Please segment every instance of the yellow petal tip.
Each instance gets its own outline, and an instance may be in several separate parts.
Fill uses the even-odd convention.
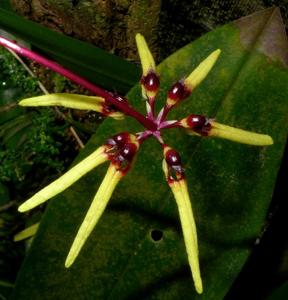
[[[38,229],[39,225],[39,223],[37,223],[33,225],[26,228],[15,235],[13,239],[14,242],[22,241],[23,240],[34,236],[36,233]]]
[[[226,139],[231,140],[235,142],[252,145],[257,146],[269,146],[274,144],[273,140],[271,136],[265,134],[261,134],[244,130],[233,127],[219,123],[214,121],[212,124],[212,128],[210,132],[209,131],[209,136],[212,136]]]
[[[190,75],[186,78],[184,82],[187,87],[192,90],[200,84],[206,77],[216,62],[222,50],[218,49],[214,51],[196,67]]]
[[[195,283],[195,288],[198,294],[202,294],[203,293],[203,289],[202,282],[197,285]]]
[[[65,262],[65,268],[70,268],[73,263],[73,260],[67,258]]]
[[[18,102],[18,105],[21,106],[27,106],[27,104],[25,100],[20,100],[22,101]]]
[[[142,67],[143,72],[143,76],[146,76],[151,70],[154,71],[156,70],[155,62],[153,57],[151,53],[144,37],[144,36],[139,33],[137,33],[136,36],[136,43],[140,59]]]
[[[28,208],[23,204],[18,207],[18,212],[22,213],[27,211],[28,210],[30,209]]]

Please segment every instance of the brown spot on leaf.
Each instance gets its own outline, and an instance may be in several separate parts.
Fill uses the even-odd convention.
[[[250,50],[254,48],[255,49],[263,53],[267,56],[273,61],[280,61],[284,66],[288,67],[288,43],[285,30],[280,11],[278,7],[272,7],[255,13],[246,17],[241,18],[233,22],[239,28],[240,32],[240,39],[243,45]]]

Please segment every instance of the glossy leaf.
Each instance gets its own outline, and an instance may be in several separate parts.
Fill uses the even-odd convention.
[[[94,195],[104,175],[107,166],[101,166],[50,202],[32,246],[19,274],[13,299],[172,299],[223,299],[252,250],[254,241],[259,235],[265,220],[284,146],[287,130],[288,102],[288,74],[285,63],[287,59],[287,44],[278,8],[272,8],[219,28],[180,50],[163,62],[158,69],[161,75],[161,88],[158,106],[165,104],[165,93],[172,83],[188,74],[204,58],[215,49],[222,49],[221,56],[208,77],[171,115],[171,119],[184,117],[190,113],[203,114],[216,118],[222,123],[272,135],[275,145],[268,147],[257,147],[233,143],[225,140],[193,137],[178,129],[167,130],[164,135],[165,142],[179,151],[185,164],[189,188],[198,228],[201,267],[204,287],[204,295],[196,295],[187,260],[176,204],[166,183],[161,168],[162,150],[155,140],[149,140],[142,145],[134,166],[117,188],[107,209],[73,266],[68,270],[64,268],[64,263],[71,244]],[[109,120],[105,121],[79,156],[77,161],[88,155],[110,136],[125,129],[136,133],[142,128],[129,118],[123,122]],[[133,105],[144,110],[140,89],[138,85],[128,95]]]
[[[40,50],[53,59],[82,76],[88,78],[93,82],[112,91],[116,90],[125,94],[137,81],[136,77],[140,75],[140,70],[137,65],[133,64],[92,45],[69,37],[46,28],[36,23],[27,20],[9,11],[0,8],[0,27],[28,42],[33,46]]]

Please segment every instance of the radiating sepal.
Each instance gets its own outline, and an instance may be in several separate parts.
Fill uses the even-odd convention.
[[[188,129],[188,133],[192,135],[197,135],[215,137],[227,139],[235,142],[252,145],[259,146],[268,146],[273,144],[273,140],[270,135],[256,133],[240,129],[219,123],[214,120],[201,115],[196,115],[192,114],[187,117],[181,120],[179,123],[181,126]]]
[[[22,204],[18,209],[19,212],[25,212],[41,204],[60,193],[70,186],[87,173],[96,167],[100,164],[108,160],[108,156],[106,153],[107,146],[101,146],[95,151],[72,168],[59,178],[38,192],[29,199]]]
[[[104,98],[93,96],[79,95],[75,94],[61,93],[57,93],[55,94],[50,94],[28,98],[21,100],[18,104],[21,106],[33,107],[40,106],[60,106],[73,109],[85,110],[89,110],[96,111],[110,117],[117,119],[124,119],[124,114],[120,112],[115,110],[112,106],[107,103]]]
[[[123,176],[122,172],[116,169],[116,167],[111,163],[105,176],[96,194],[82,223],[79,229],[71,247],[65,262],[65,267],[68,268],[72,265],[86,241],[102,215],[105,209],[112,194],[118,183]]]
[[[136,42],[139,55],[142,67],[142,79],[141,77],[142,95],[144,99],[149,98],[154,100],[159,88],[160,82],[159,76],[156,71],[156,68],[154,59],[145,40],[145,39],[141,34],[137,33],[136,36]]]
[[[211,124],[211,129],[209,133],[209,136],[222,138],[241,143],[258,146],[268,146],[273,144],[273,140],[270,135],[256,133],[236,128],[222,124],[218,123],[219,122],[212,121]]]
[[[218,49],[214,51],[194,69],[191,74],[184,79],[177,82],[172,85],[168,92],[166,104],[169,107],[175,106],[177,104],[181,101],[187,98],[192,92],[206,77],[216,62],[222,50]]]
[[[107,140],[106,145],[106,152],[111,162],[107,172],[96,194],[84,219],[73,242],[65,262],[65,267],[67,268],[71,266],[75,260],[103,213],[112,195],[112,194],[120,180],[127,172],[130,168],[134,158],[139,148],[139,144],[135,135],[124,132],[119,134],[118,134]]]
[[[184,80],[184,84],[190,89],[192,90],[198,86],[206,77],[216,62],[222,50],[218,49],[214,51],[196,67],[188,77]]]
[[[173,149],[167,146],[164,146],[164,154],[163,165],[162,165],[165,176],[175,198],[178,208],[184,239],[187,254],[189,263],[193,278],[196,291],[200,294],[203,292],[203,288],[200,270],[199,262],[198,243],[196,226],[194,218],[193,213],[191,202],[189,196],[187,185],[184,174],[184,170],[182,166],[181,159],[178,153]]]

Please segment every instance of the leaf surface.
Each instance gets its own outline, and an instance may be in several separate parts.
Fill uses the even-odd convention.
[[[190,73],[197,64],[215,49],[222,48],[222,54],[206,80],[171,115],[171,119],[180,118],[192,113],[215,117],[219,122],[257,132],[270,134],[276,143],[270,147],[256,147],[233,143],[225,140],[193,137],[178,129],[166,130],[163,136],[167,144],[178,149],[184,162],[199,235],[200,261],[205,292],[200,296],[195,293],[186,255],[176,204],[166,183],[161,168],[162,150],[155,140],[149,139],[141,147],[134,166],[117,188],[106,210],[73,266],[69,269],[64,268],[65,259],[73,240],[94,195],[107,169],[107,165],[99,167],[50,202],[32,246],[19,274],[13,299],[125,299],[223,299],[252,250],[254,242],[259,235],[264,224],[281,158],[287,132],[288,102],[288,75],[285,63],[287,59],[287,46],[279,10],[272,8],[247,17],[257,25],[248,43],[240,36],[252,26],[248,22],[238,21],[219,28],[183,48],[171,56],[159,66],[161,77],[161,89],[157,104],[159,109],[165,100],[165,93],[172,83]],[[124,122],[105,120],[76,161],[86,156],[113,134],[125,130],[136,132],[142,129],[135,121],[127,118]],[[138,85],[128,93],[130,102],[141,111],[145,110]],[[279,42],[278,46],[283,48],[280,56],[269,50],[263,50],[263,41],[270,40],[271,44],[276,38]],[[163,232],[163,237],[158,241],[153,241],[155,230]],[[271,35],[271,25],[279,29]]]

